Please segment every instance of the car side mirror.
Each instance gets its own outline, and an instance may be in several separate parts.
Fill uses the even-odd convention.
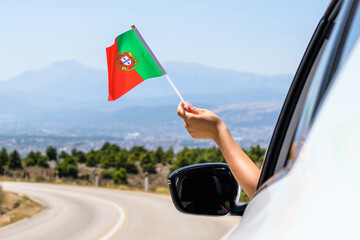
[[[184,167],[173,172],[169,177],[169,186],[173,203],[178,210],[184,213],[206,215],[218,216],[233,215],[242,216],[247,204],[238,204],[237,202],[240,196],[241,188],[233,176],[227,164],[221,163],[205,163]]]

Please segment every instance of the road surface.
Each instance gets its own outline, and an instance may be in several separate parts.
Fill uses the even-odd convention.
[[[219,239],[240,220],[236,217],[206,217],[182,214],[176,210],[168,196],[145,193],[98,188],[48,184],[23,183],[9,182],[0,182],[4,190],[27,195],[41,202],[46,207],[43,211],[27,219],[0,229],[0,239],[102,239]]]

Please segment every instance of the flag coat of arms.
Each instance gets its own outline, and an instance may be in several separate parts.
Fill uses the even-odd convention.
[[[114,44],[106,49],[108,69],[109,91],[108,100],[113,101],[122,96],[140,83],[147,79],[161,76],[166,74],[166,73],[136,28],[132,25],[132,29],[116,37]]]

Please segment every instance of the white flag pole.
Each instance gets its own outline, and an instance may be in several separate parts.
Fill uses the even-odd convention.
[[[171,85],[178,96],[182,102],[185,102],[183,98],[180,93],[176,87],[173,83],[169,76],[166,74],[165,75],[165,76]]]
[[[146,50],[147,50],[154,61],[159,68],[167,79],[174,90],[182,102],[185,102],[183,98],[178,90],[170,78],[167,74],[165,70],[157,59],[155,55],[153,53],[145,41],[142,37],[140,33],[135,26],[136,25],[132,25],[131,28],[132,28],[139,39],[144,46]]]

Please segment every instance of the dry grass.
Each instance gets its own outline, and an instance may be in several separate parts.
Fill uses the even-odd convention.
[[[43,209],[43,206],[26,196],[21,196],[17,194],[8,192],[4,192],[3,204],[2,202],[0,221],[0,227],[13,223],[22,219],[30,217],[39,212]]]
[[[158,187],[155,189],[155,193],[160,194],[164,194],[169,195],[170,193],[170,191],[168,187]]]

